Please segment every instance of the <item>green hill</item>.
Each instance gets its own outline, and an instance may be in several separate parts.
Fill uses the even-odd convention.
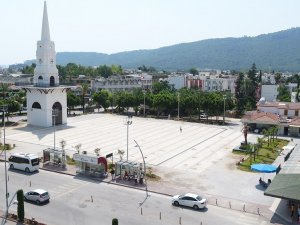
[[[114,64],[122,65],[123,68],[136,68],[141,65],[152,66],[158,69],[173,70],[187,70],[192,67],[204,69],[205,68],[210,68],[226,70],[248,70],[254,61],[259,69],[281,71],[300,71],[300,28],[294,28],[273,33],[260,35],[255,37],[227,38],[211,39],[188,43],[184,43],[151,50],[140,50],[116,53],[117,54],[107,54],[91,52],[61,52],[57,53],[57,64],[64,65],[71,62],[87,66],[97,66],[105,64],[109,65]]]

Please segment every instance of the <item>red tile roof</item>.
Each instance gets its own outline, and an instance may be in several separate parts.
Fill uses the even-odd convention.
[[[253,111],[255,112],[251,112],[251,114],[243,116],[241,120],[245,122],[247,121],[250,122],[257,122],[261,123],[265,122],[270,123],[275,123],[273,124],[279,123],[279,119],[280,119],[278,115],[268,112],[261,112]]]

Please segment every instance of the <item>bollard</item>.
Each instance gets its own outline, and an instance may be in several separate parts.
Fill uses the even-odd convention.
[[[143,215],[142,208],[141,209],[141,215]]]
[[[218,205],[217,198],[216,200],[216,205]]]
[[[161,213],[160,211],[159,219],[161,220]]]
[[[8,182],[9,180],[9,175],[8,177]]]
[[[231,202],[229,200],[229,206],[231,210]]]
[[[202,221],[201,220],[200,225],[202,225]]]
[[[91,195],[91,202],[93,202],[93,197]]]
[[[258,207],[257,211],[258,215],[260,215],[260,211]]]
[[[29,185],[31,188],[31,182],[30,180]]]
[[[246,211],[245,208],[245,203],[243,206],[243,211],[245,212]]]
[[[181,217],[179,217],[179,224],[181,225]]]

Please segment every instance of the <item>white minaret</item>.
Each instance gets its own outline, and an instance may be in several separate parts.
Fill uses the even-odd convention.
[[[53,125],[55,120],[55,124],[65,124],[67,121],[67,99],[66,94],[68,87],[59,85],[59,80],[58,71],[56,67],[56,59],[55,44],[50,38],[50,34],[46,2],[44,2],[44,6],[42,28],[41,40],[37,42],[36,61],[36,67],[34,71],[33,86],[27,86],[23,88],[26,90],[27,102],[27,120],[28,124],[36,126],[48,127]]]

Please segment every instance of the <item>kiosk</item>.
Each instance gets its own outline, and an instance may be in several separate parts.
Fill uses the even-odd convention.
[[[103,157],[93,154],[87,155],[89,154],[83,154],[75,153],[73,156],[74,161],[76,161],[76,173],[90,176],[100,178],[107,177],[107,161],[105,157]]]
[[[53,148],[43,149],[43,162],[45,165],[49,164],[56,165],[64,167],[66,162],[65,155],[65,151],[61,150],[54,150]]]
[[[138,183],[143,183],[144,175],[144,173],[142,163],[134,162],[123,161],[119,161],[115,163],[115,175],[122,179],[134,180],[138,180],[140,182]]]

